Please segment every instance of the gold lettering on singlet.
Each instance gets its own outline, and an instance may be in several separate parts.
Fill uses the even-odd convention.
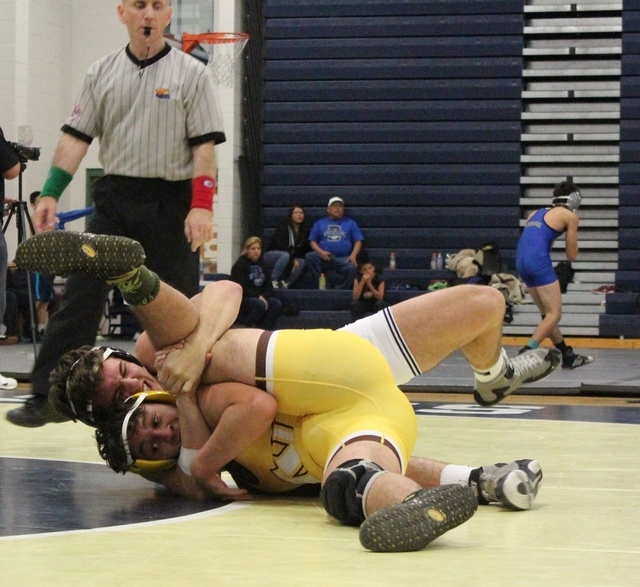
[[[318,483],[320,481],[308,473],[302,463],[295,446],[295,438],[294,425],[297,418],[279,415],[277,419],[272,426],[272,432],[271,441],[273,461],[275,466],[271,471],[275,476],[284,481],[296,484]]]

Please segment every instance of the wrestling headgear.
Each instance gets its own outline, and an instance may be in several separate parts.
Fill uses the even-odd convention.
[[[66,401],[72,414],[73,421],[77,420],[94,427],[96,423],[93,412],[93,405],[92,400],[93,390],[92,388],[88,394],[86,389],[77,387],[72,384],[72,377],[78,365],[84,362],[86,357],[93,351],[102,351],[102,361],[94,363],[88,366],[93,374],[92,376],[93,384],[95,386],[95,379],[105,360],[110,357],[121,359],[142,366],[139,360],[133,355],[123,350],[111,347],[100,346],[91,348],[89,353],[83,352],[75,361],[68,370],[65,383]]]
[[[575,212],[580,206],[582,197],[579,191],[575,191],[567,195],[554,196],[552,200],[552,205],[555,206],[561,205],[567,207],[570,211]]]
[[[122,429],[122,440],[127,459],[127,470],[137,474],[160,472],[171,468],[177,464],[177,459],[165,459],[153,460],[133,459],[131,455],[127,434],[127,430],[130,419],[136,411],[144,402],[155,403],[163,403],[175,405],[176,401],[175,396],[165,391],[152,391],[148,392],[140,392],[129,397],[124,404],[133,404],[123,420]]]

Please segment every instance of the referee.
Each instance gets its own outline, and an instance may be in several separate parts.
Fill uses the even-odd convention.
[[[38,233],[54,229],[58,199],[72,179],[94,138],[100,141],[99,158],[106,174],[91,187],[95,210],[88,220],[88,232],[121,235],[140,241],[146,252],[146,265],[164,280],[190,298],[199,291],[199,246],[212,237],[213,217],[212,212],[216,170],[214,145],[224,142],[225,137],[211,77],[202,63],[167,44],[162,35],[172,16],[171,0],[122,0],[117,9],[120,20],[127,27],[130,44],[94,63],[89,69],[71,115],[61,129],[63,133],[55,151],[51,167],[34,211],[34,227]],[[31,427],[63,421],[48,403],[49,374],[66,351],[95,342],[108,290],[100,280],[75,274],[69,278],[61,308],[49,321],[31,376],[33,396],[21,407],[7,412],[7,419],[17,425]]]

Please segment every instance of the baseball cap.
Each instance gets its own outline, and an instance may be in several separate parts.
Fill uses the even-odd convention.
[[[333,197],[329,200],[328,205],[329,206],[330,206],[336,203],[340,203],[344,205],[344,202],[342,198],[338,197]]]

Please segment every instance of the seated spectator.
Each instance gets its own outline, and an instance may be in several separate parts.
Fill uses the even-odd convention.
[[[309,240],[309,229],[306,223],[304,209],[299,205],[292,205],[286,216],[277,226],[264,255],[264,263],[271,271],[272,284],[274,288],[282,287],[286,288],[294,286],[300,279],[305,267],[305,254],[310,251]]]
[[[231,280],[240,284],[243,289],[243,296],[236,324],[251,327],[258,327],[268,330],[273,328],[281,312],[282,304],[280,300],[273,296],[273,290],[270,272],[263,263],[262,254],[262,243],[260,237],[254,236],[247,239],[241,255],[231,268]]]
[[[311,230],[309,238],[312,251],[305,256],[308,271],[316,288],[322,272],[327,278],[327,287],[335,289],[351,289],[357,274],[357,256],[361,249],[364,238],[356,222],[352,219],[344,215],[344,201],[338,197],[332,197],[328,203],[327,212],[328,216],[315,222]],[[333,275],[337,273],[337,280]]]
[[[377,312],[385,308],[389,304],[384,300],[385,294],[385,283],[381,275],[377,272],[374,264],[368,261],[360,262],[358,267],[359,273],[353,283],[353,300],[351,306],[351,313],[352,321],[362,318],[369,314]]]

